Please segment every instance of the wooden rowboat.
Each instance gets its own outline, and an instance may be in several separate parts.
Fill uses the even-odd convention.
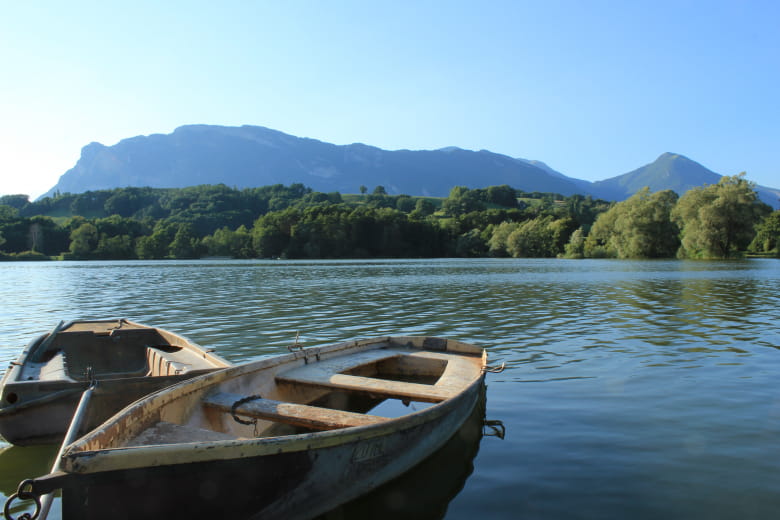
[[[42,444],[60,442],[68,428],[80,396],[92,379],[99,382],[81,432],[89,431],[128,404],[143,396],[186,379],[232,365],[220,357],[181,336],[156,328],[122,320],[84,320],[61,323],[50,332],[31,341],[16,361],[11,363],[0,384],[0,435],[9,442],[18,445]]]
[[[442,446],[463,424],[476,408],[484,387],[486,351],[458,341],[426,337],[388,337],[299,350],[191,379],[135,402],[63,450],[59,471],[28,483],[34,495],[62,488],[64,518],[130,518],[143,517],[212,518],[311,518],[363,494],[406,471]]]

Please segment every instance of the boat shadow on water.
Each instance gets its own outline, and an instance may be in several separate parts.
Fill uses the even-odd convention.
[[[422,462],[397,478],[354,500],[340,506],[316,518],[316,520],[363,520],[367,518],[374,520],[396,520],[400,518],[407,520],[431,520],[444,518],[450,502],[459,494],[473,470],[473,462],[478,452],[483,435],[486,399],[483,387],[483,392],[471,415],[447,443]]]

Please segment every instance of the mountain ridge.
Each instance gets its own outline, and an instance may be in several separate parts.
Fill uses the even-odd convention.
[[[95,141],[82,148],[81,157],[42,198],[60,192],[74,193],[131,186],[182,187],[200,184],[224,184],[242,188],[266,185],[301,183],[321,192],[357,193],[361,187],[384,186],[388,193],[445,197],[453,186],[476,188],[506,184],[527,192],[550,192],[565,195],[582,194],[610,200],[623,200],[647,185],[652,190],[673,189],[680,194],[694,186],[718,182],[721,176],[683,155],[665,152],[653,162],[624,174],[594,182],[573,178],[553,169],[542,161],[516,158],[486,150],[473,151],[454,146],[433,150],[386,150],[363,143],[337,145],[311,138],[299,137],[265,127],[252,125],[232,126],[194,124],[177,127],[170,135],[157,133],[126,138],[109,147]],[[776,208],[780,206],[780,190],[759,187],[761,198]]]
[[[182,187],[195,184],[221,183],[243,187],[300,182],[318,191],[358,192],[360,186],[384,186],[389,193],[405,193],[419,195],[446,196],[453,186],[482,187],[486,178],[473,175],[489,165],[488,178],[490,184],[509,184],[528,191],[546,191],[574,194],[580,187],[566,179],[551,177],[541,169],[521,163],[510,157],[486,151],[477,152],[453,147],[445,151],[427,150],[401,150],[389,151],[361,143],[336,145],[309,138],[301,138],[266,128],[253,126],[231,127],[208,125],[187,125],[176,129],[173,133],[131,137],[111,146],[92,143],[83,148],[81,157],[75,166],[60,177],[58,183],[43,196],[59,192],[77,192],[127,186]]]

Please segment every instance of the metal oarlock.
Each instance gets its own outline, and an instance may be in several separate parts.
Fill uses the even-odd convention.
[[[505,363],[503,363],[499,366],[485,366],[483,369],[484,372],[489,373],[500,373],[504,371],[505,367]]]

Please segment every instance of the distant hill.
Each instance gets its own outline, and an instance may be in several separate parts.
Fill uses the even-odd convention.
[[[693,187],[708,184],[716,184],[721,176],[709,170],[700,164],[681,155],[672,153],[663,153],[653,162],[622,175],[593,183],[593,188],[611,199],[621,200],[629,197],[645,186],[649,186],[652,192],[669,189],[681,194]]]
[[[629,197],[647,185],[652,192],[670,189],[681,195],[685,192],[694,187],[706,184],[717,184],[722,176],[706,168],[700,164],[680,154],[664,153],[653,162],[625,174],[605,180],[592,183],[591,190],[600,197],[610,200],[623,200]],[[780,190],[758,186],[757,191],[761,200],[776,208],[780,207]]]
[[[573,178],[555,170],[542,161],[518,158],[517,160],[521,161],[541,169],[546,172],[556,177],[564,179],[577,185],[580,187],[580,193],[585,194],[594,194],[593,184],[589,181]]]
[[[521,190],[559,193],[569,195],[581,192],[581,186],[567,178],[553,175],[542,169],[507,156],[485,151],[476,152],[453,147],[444,149],[415,151],[405,150],[389,151],[362,144],[337,145],[291,135],[258,126],[227,127],[206,125],[191,125],[178,128],[171,134],[132,137],[112,146],[92,143],[83,148],[80,159],[44,197],[59,192],[79,192],[120,187],[183,187],[201,184],[223,184],[239,187],[300,183],[322,192],[357,193],[362,184],[370,190],[381,184],[391,194],[446,196],[453,186],[461,185],[473,188],[507,184]]]
[[[454,185],[481,188],[506,184],[521,191],[589,195],[610,200],[624,200],[646,185],[653,191],[671,189],[680,194],[695,186],[717,183],[721,176],[683,155],[664,153],[652,163],[622,175],[594,183],[566,176],[540,161],[510,157],[485,150],[473,151],[450,147],[434,150],[402,150],[390,151],[363,144],[336,145],[313,139],[297,137],[259,126],[232,127],[208,125],[179,126],[172,134],[156,134],[125,139],[112,146],[92,143],[84,147],[79,160],[44,197],[57,193],[74,193],[122,187],[148,187],[171,188],[208,184],[223,184],[240,188],[299,183],[321,192],[357,193],[362,185],[370,189],[382,185],[389,194],[405,194],[423,196],[446,196]],[[776,208],[780,208],[780,189],[758,187],[759,194],[764,201]]]

